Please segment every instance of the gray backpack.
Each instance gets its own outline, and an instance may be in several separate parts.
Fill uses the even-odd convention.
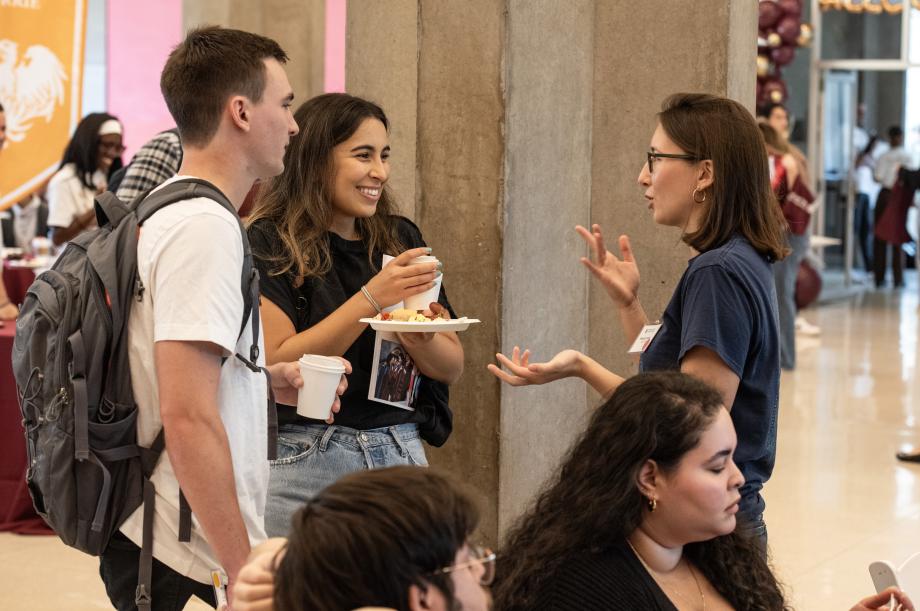
[[[149,479],[165,445],[162,429],[150,449],[138,446],[136,433],[137,411],[129,367],[127,325],[131,306],[145,291],[137,272],[137,242],[142,223],[163,207],[190,198],[207,197],[221,204],[238,218],[235,208],[216,187],[200,179],[178,180],[127,205],[108,192],[97,196],[95,203],[99,228],[81,235],[70,242],[51,269],[39,275],[28,290],[18,317],[12,359],[25,431],[29,464],[25,478],[36,510],[66,544],[92,555],[101,555],[119,526],[144,502],[143,539],[136,603],[141,611],[149,610],[152,557],[152,525],[155,491]],[[239,223],[245,253],[240,285],[245,305],[241,335],[254,308],[258,307],[258,273],[254,268],[245,228]],[[257,310],[253,320],[253,339],[248,358],[236,354],[254,373],[269,373],[256,365],[258,356],[259,318]],[[180,493],[179,541],[190,541],[192,515],[184,498]],[[277,418],[269,379],[269,457],[274,459]]]

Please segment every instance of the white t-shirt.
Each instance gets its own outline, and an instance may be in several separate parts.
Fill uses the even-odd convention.
[[[95,191],[87,188],[76,174],[76,165],[72,164],[67,164],[54,174],[49,182],[46,195],[49,207],[49,212],[47,223],[49,227],[69,227],[76,217],[86,213],[93,208]],[[99,190],[106,186],[106,176],[97,169],[92,176],[92,182]]]
[[[247,329],[237,341],[243,314],[241,279],[243,252],[238,221],[218,203],[205,197],[179,202],[162,209],[143,224],[138,243],[138,273],[145,289],[141,301],[133,305],[128,322],[129,359],[133,388],[139,408],[138,435],[140,444],[149,447],[162,427],[154,358],[154,341],[204,341],[219,345],[227,358],[221,369],[218,392],[219,412],[229,440],[238,502],[252,546],[265,540],[264,518],[269,472],[267,453],[267,391],[265,375],[251,371],[231,354],[235,352],[248,356],[252,335],[252,317],[259,316],[258,307],[253,310]],[[156,490],[153,556],[181,574],[204,583],[210,582],[210,571],[219,565],[193,514],[191,542],[178,542],[179,487],[167,453],[163,452],[152,477]],[[138,546],[142,545],[142,508],[138,509],[123,525],[120,530]],[[195,384],[195,372],[189,372],[188,384]],[[263,342],[260,336],[260,353],[264,355]],[[163,184],[184,178],[176,176]]]
[[[875,169],[875,177],[882,186],[888,189],[892,189],[897,181],[898,171],[900,167],[905,167],[909,169],[912,163],[912,156],[902,147],[898,147],[890,150],[879,157]]]

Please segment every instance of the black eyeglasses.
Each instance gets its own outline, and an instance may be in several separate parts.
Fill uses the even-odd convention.
[[[680,159],[694,161],[700,161],[696,156],[688,154],[671,154],[649,151],[647,154],[647,162],[650,174],[654,172],[654,163],[656,159],[664,158],[667,159]]]

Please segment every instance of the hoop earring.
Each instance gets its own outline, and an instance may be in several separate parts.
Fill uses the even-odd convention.
[[[695,188],[692,193],[692,198],[695,203],[700,204],[704,203],[706,200],[706,192],[699,189],[700,188]],[[696,196],[698,193],[702,193],[702,199],[698,200]]]
[[[650,512],[654,512],[657,508],[657,500],[653,498],[649,497],[647,501],[648,508]]]

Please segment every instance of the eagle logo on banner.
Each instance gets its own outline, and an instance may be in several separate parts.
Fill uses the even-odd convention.
[[[63,106],[65,92],[64,87],[67,76],[63,65],[54,53],[44,45],[33,45],[28,47],[22,58],[18,58],[18,45],[11,40],[3,39],[0,43],[0,103],[4,107],[7,124],[7,137],[14,142],[21,142],[35,119],[44,119],[46,123],[50,122],[57,107]]]
[[[0,212],[42,190],[59,167],[64,150],[81,117],[86,11],[86,0],[0,0],[0,103],[3,107],[7,131],[5,143],[0,152]]]

